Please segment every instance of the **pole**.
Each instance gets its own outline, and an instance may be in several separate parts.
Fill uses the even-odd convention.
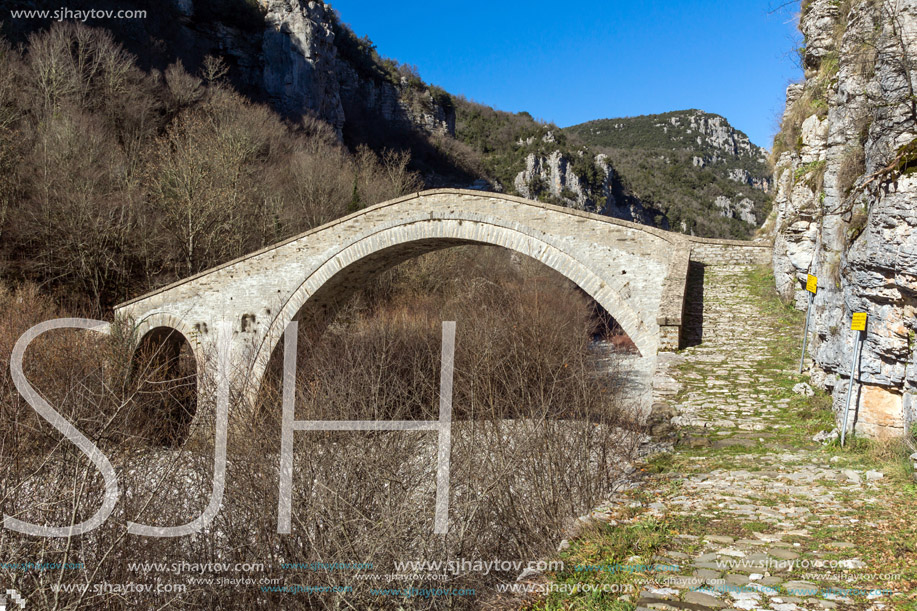
[[[862,331],[857,329],[853,353],[853,358],[851,363],[849,384],[845,404],[844,414],[841,432],[841,446],[845,446],[845,440],[849,411],[851,397],[854,384],[854,376],[859,354],[862,336]]]
[[[810,322],[811,312],[814,294],[811,292],[808,293],[808,303],[805,323],[803,344],[799,367],[799,374],[802,374],[806,352],[808,330]]]

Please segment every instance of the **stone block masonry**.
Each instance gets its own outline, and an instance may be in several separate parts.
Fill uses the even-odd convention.
[[[656,352],[675,350],[679,344],[688,261],[694,243],[686,236],[624,221],[496,193],[443,189],[423,192],[383,203],[117,306],[116,316],[132,323],[137,341],[155,330],[165,328],[177,330],[188,340],[202,376],[213,376],[211,357],[218,349],[229,350],[234,382],[251,394],[257,392],[264,370],[288,323],[294,319],[318,324],[330,318],[347,297],[379,272],[424,253],[461,244],[487,244],[500,246],[538,260],[574,282],[608,311],[636,345],[651,372],[655,367]],[[217,346],[217,328],[230,328],[231,347]]]
[[[317,325],[331,318],[348,297],[381,271],[424,253],[461,244],[494,244],[538,260],[578,285],[613,316],[637,347],[649,371],[655,370],[656,353],[680,348],[689,262],[716,265],[765,262],[770,258],[767,244],[694,238],[620,220],[495,193],[442,189],[418,193],[379,204],[262,250],[168,286],[116,307],[116,316],[133,324],[136,341],[163,328],[181,332],[194,352],[199,374],[210,379],[217,349],[229,350],[234,383],[246,393],[256,394],[268,362],[288,324],[294,319]],[[230,328],[231,346],[217,346],[217,328]]]
[[[770,265],[773,251],[773,244],[769,242],[747,242],[732,240],[719,240],[691,237],[691,261],[707,265]]]
[[[772,253],[772,244],[767,242],[749,242],[687,237],[675,257],[664,287],[658,322],[660,331],[660,350],[673,351],[684,345],[684,317],[689,298],[687,288],[689,264],[699,264],[705,266],[744,265],[770,265]]]

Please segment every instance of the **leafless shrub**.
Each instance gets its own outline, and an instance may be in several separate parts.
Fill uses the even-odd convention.
[[[381,159],[367,146],[359,146],[354,159],[355,185],[354,193],[356,197],[351,204],[352,210],[391,199],[400,195],[420,190],[423,185],[418,175],[408,169],[410,158],[409,152],[385,150]]]
[[[47,114],[66,102],[84,108],[99,107],[108,96],[116,96],[124,92],[129,85],[130,77],[136,70],[133,65],[133,58],[115,43],[111,34],[103,30],[96,30],[80,24],[62,22],[56,24],[46,32],[32,35],[29,40],[29,50],[26,60],[26,67],[29,77],[26,82],[29,91],[41,101],[41,109]]]
[[[384,580],[402,560],[499,559],[528,561],[543,557],[555,547],[567,520],[586,511],[618,485],[640,438],[620,394],[615,370],[598,369],[588,341],[595,324],[588,298],[538,265],[495,249],[459,248],[432,254],[391,271],[371,303],[365,297],[340,314],[319,342],[300,342],[297,394],[297,419],[433,419],[437,417],[441,320],[458,322],[456,358],[449,535],[433,536],[436,435],[429,433],[295,433],[293,534],[276,535],[281,392],[276,378],[266,380],[257,405],[244,409],[234,393],[234,413],[248,414],[231,432],[227,487],[220,514],[199,536],[168,539],[126,536],[125,521],[177,526],[195,518],[206,505],[212,484],[212,405],[199,406],[196,435],[182,447],[171,447],[167,434],[175,405],[189,405],[189,377],[177,371],[182,347],[151,336],[147,350],[128,363],[125,330],[116,326],[113,339],[102,343],[81,332],[50,334],[28,351],[27,373],[44,395],[110,456],[119,474],[123,498],[105,525],[91,534],[68,540],[30,538],[6,531],[0,549],[8,561],[83,562],[86,570],[26,571],[11,583],[43,609],[117,609],[126,604],[179,604],[186,608],[245,608],[258,605],[316,608],[442,608],[444,600],[383,598],[371,591],[380,587],[471,587],[481,592],[494,583],[516,579],[513,572],[447,574],[443,581],[425,574],[387,584]],[[40,523],[67,524],[94,513],[100,497],[101,479],[85,458],[25,406],[4,377],[0,498],[5,512]],[[280,584],[345,589],[335,594],[263,592],[257,585],[229,588],[190,584],[187,575],[131,563],[265,563],[264,572],[208,574],[204,577],[278,579]],[[0,311],[5,317],[0,347],[7,356],[17,334],[33,323],[60,315],[32,287],[0,295]],[[175,594],[53,593],[52,584],[185,583],[189,590]],[[281,568],[282,562],[371,563],[372,569],[308,571]],[[434,282],[435,271],[464,270],[450,282]],[[476,598],[449,600],[456,609],[474,606]],[[212,382],[201,378],[205,396],[212,396]]]
[[[213,85],[221,83],[228,73],[229,69],[225,62],[221,58],[211,55],[207,55],[204,60],[202,70],[202,75],[204,79],[208,84]]]
[[[286,123],[267,107],[248,102],[222,82],[226,67],[216,57],[206,60],[201,78],[188,74],[178,62],[167,68],[164,77],[144,74],[106,32],[74,24],[58,24],[32,37],[22,56],[0,44],[0,227],[9,260],[4,262],[12,277],[30,280],[55,289],[79,306],[97,311],[138,293],[330,221],[347,212],[422,188],[406,152],[385,151],[380,157],[367,148],[350,155],[327,124],[307,115],[296,125]]]
[[[436,544],[420,534],[432,530],[436,436],[422,433],[301,433],[296,436],[297,456],[295,486],[296,510],[309,517],[294,523],[294,537],[304,537],[301,562],[333,557],[374,561],[374,572],[394,572],[395,561],[448,559],[455,557],[537,559],[557,545],[565,520],[586,511],[621,481],[622,470],[635,451],[638,434],[621,397],[615,371],[599,371],[588,344],[595,325],[588,300],[554,277],[519,261],[515,265],[498,249],[482,254],[479,247],[473,253],[435,253],[391,272],[401,280],[381,294],[393,299],[345,311],[318,342],[300,342],[297,419],[429,420],[437,418],[440,320],[457,320],[452,470],[453,505],[450,535]],[[258,438],[279,439],[278,377],[263,389]],[[347,599],[357,607],[379,603],[351,575],[313,575],[307,583],[355,587]],[[464,268],[468,278],[427,292],[416,289],[429,286],[423,267],[454,267]],[[471,574],[449,579],[452,587],[477,587],[516,576]],[[427,578],[398,586],[441,587]],[[476,266],[492,269],[489,277],[474,274]]]
[[[176,61],[167,68],[164,74],[165,80],[174,105],[178,109],[190,106],[199,101],[203,98],[205,91],[201,79],[188,73],[180,62]]]

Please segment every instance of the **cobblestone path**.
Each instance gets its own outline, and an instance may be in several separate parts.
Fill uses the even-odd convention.
[[[545,608],[596,608],[653,610],[762,609],[793,611],[804,609],[917,609],[917,495],[906,460],[893,449],[856,440],[846,449],[811,441],[814,434],[834,426],[825,397],[795,394],[792,387],[805,379],[795,373],[801,334],[801,314],[787,310],[774,299],[760,295],[768,280],[763,271],[741,265],[703,269],[703,310],[689,313],[702,327],[699,343],[665,360],[661,367],[672,377],[655,399],[676,409],[680,440],[674,451],[649,462],[644,482],[595,511],[585,532],[565,553],[566,571],[553,576],[554,583],[635,584],[634,592],[575,598],[549,595]]]

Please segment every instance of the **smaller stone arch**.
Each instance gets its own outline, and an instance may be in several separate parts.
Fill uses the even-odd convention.
[[[131,359],[130,373],[138,383],[138,397],[145,410],[139,428],[153,443],[172,447],[181,445],[189,436],[199,408],[201,362],[190,338],[174,326],[156,322],[168,322],[160,318],[156,320],[148,319],[145,324],[135,328],[134,343]]]
[[[201,339],[202,331],[191,327],[185,318],[170,312],[155,310],[134,321],[126,320],[131,326],[131,333],[134,350],[136,350],[143,338],[156,328],[167,328],[178,332],[188,343],[194,355],[198,367],[202,366],[203,351]]]

